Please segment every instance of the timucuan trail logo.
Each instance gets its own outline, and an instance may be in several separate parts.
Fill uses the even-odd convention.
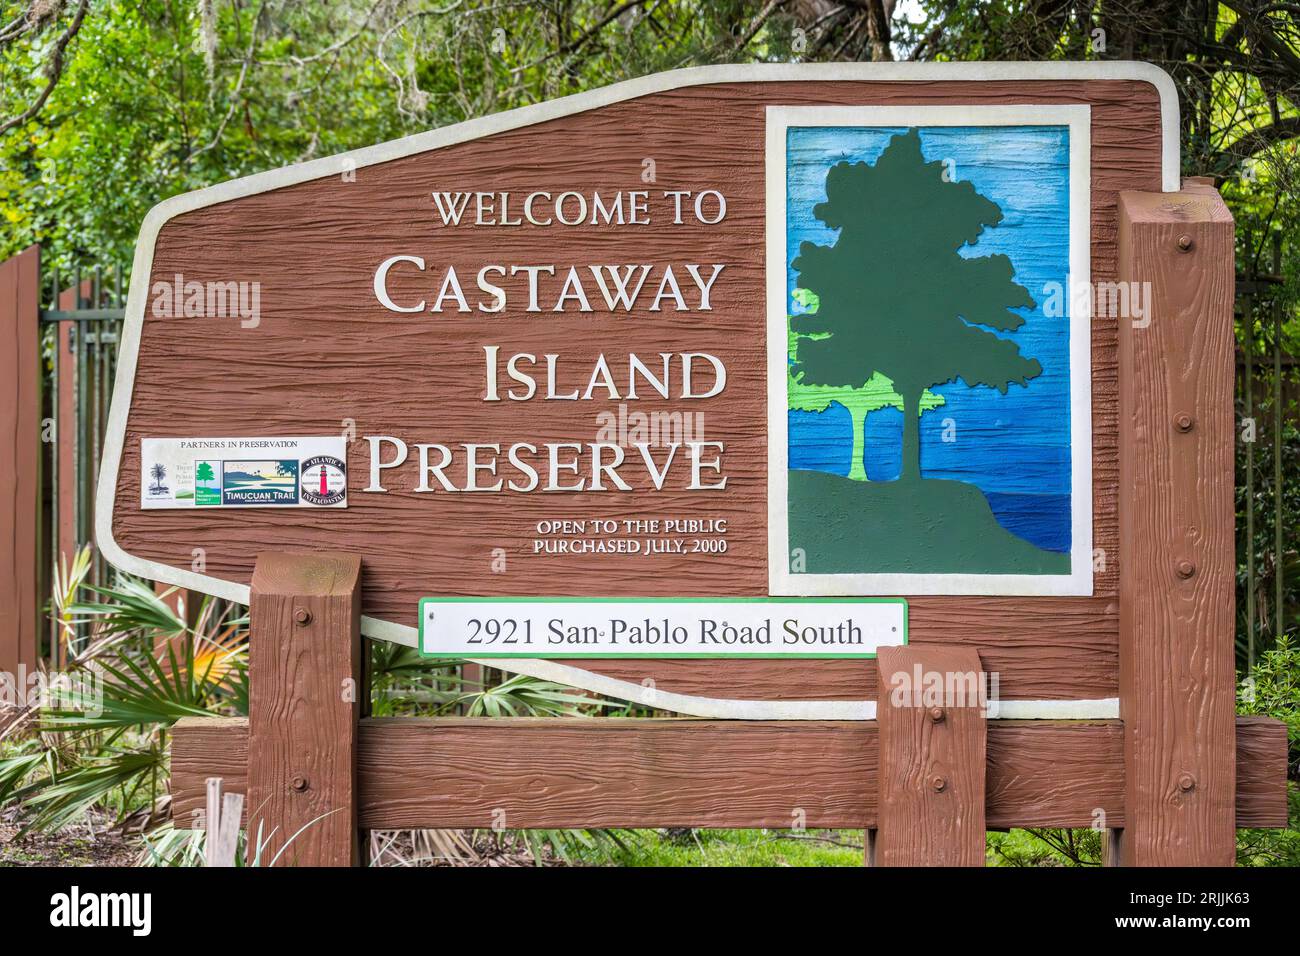
[[[227,460],[222,462],[222,505],[296,505],[299,500],[299,461],[295,459],[273,459],[269,460]]]
[[[340,504],[346,499],[346,464],[341,460],[331,456],[320,455],[302,461],[300,487],[302,500],[313,505],[328,506]]]

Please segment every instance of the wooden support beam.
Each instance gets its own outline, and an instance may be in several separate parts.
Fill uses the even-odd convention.
[[[984,677],[978,653],[969,648],[912,645],[880,649],[878,656],[881,690],[877,713],[879,726],[878,830],[871,857],[881,866],[983,866],[985,862],[986,752]]]
[[[1289,818],[1287,784],[1289,745],[1285,724],[1272,718],[1258,716],[1246,717],[1238,716],[1235,720],[1235,766],[1236,772],[1234,802],[1237,827],[1285,827]],[[1261,823],[1260,818],[1270,821]]]
[[[1120,714],[1125,726],[1126,824],[1120,843],[1124,865],[1232,865],[1235,858],[1235,703],[1233,333],[1234,230],[1232,217],[1214,188],[1191,182],[1179,194],[1122,192],[1120,199],[1119,280],[1142,292],[1145,314],[1119,321],[1120,417]]]
[[[0,671],[17,677],[20,667],[31,674],[37,663],[41,600],[38,591],[40,520],[41,365],[39,320],[40,296],[40,247],[32,246],[0,265]]]
[[[360,559],[344,553],[295,554],[265,553],[258,556],[251,585],[249,664],[250,684],[247,778],[250,856],[257,851],[259,824],[263,866],[278,857],[278,865],[355,866],[359,863],[357,792],[357,727],[363,678],[360,630]],[[227,792],[239,791],[233,780],[223,784]]]
[[[511,828],[695,826],[786,828],[802,808],[808,827],[861,828],[878,825],[879,729],[875,721],[721,721],[690,719],[556,718],[382,718],[361,721],[359,732],[359,821],[365,829],[489,827],[499,809]],[[1118,720],[1038,721],[988,720],[985,826],[1088,827],[1100,808],[1110,826],[1124,826],[1123,729]],[[182,827],[204,806],[206,777],[220,776],[226,792],[245,792],[248,774],[248,722],[241,718],[182,719],[172,730],[172,818]],[[1265,718],[1239,718],[1238,826],[1286,827],[1286,730],[1281,722]]]

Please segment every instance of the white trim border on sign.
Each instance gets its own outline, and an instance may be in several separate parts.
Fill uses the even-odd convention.
[[[767,82],[824,82],[1133,81],[1149,83],[1159,94],[1162,137],[1162,190],[1175,193],[1180,187],[1178,95],[1171,77],[1153,64],[1119,61],[1102,62],[988,63],[758,64],[699,67],[655,74],[333,156],[253,175],[167,199],[146,214],[136,247],[119,349],[119,364],[105,438],[95,504],[96,542],[102,555],[119,570],[248,605],[250,586],[131,556],[118,545],[112,535],[113,510],[156,240],[163,226],[176,216],[212,205],[314,180],[661,92],[712,84]],[[694,716],[739,719],[874,719],[873,701],[756,701],[684,695],[658,691],[655,707]],[[614,698],[641,701],[646,691],[642,686],[552,661],[521,659],[489,664],[513,672],[564,683]],[[999,716],[1019,718],[1112,718],[1118,715],[1117,698],[1094,700],[1002,701]],[[363,616],[361,629],[368,637],[416,646],[416,628]]]

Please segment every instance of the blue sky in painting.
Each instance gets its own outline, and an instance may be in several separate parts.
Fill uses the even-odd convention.
[[[965,256],[1005,253],[1014,263],[1016,278],[1038,305],[1020,311],[1028,321],[1017,333],[1003,334],[1019,343],[1023,354],[1038,359],[1045,371],[1027,387],[1011,386],[1005,396],[991,388],[969,388],[960,382],[934,388],[948,403],[921,416],[921,465],[923,477],[961,480],[980,486],[1002,526],[1041,547],[1062,552],[1070,550],[1071,492],[1069,318],[1045,316],[1046,284],[1067,282],[1069,262],[1069,129],[1063,126],[921,127],[922,151],[928,160],[950,160],[956,179],[967,180],[1002,209],[1003,222],[983,232],[975,245],[962,248]],[[812,216],[813,207],[824,200],[827,169],[841,160],[874,163],[893,135],[906,131],[903,127],[791,127],[787,132],[787,291],[793,293],[796,275],[790,265],[803,241],[829,246],[837,234]],[[822,413],[789,411],[789,467],[848,474],[853,443],[848,411],[836,403]],[[900,473],[902,416],[895,408],[873,412],[867,419],[865,467],[870,480],[890,480]],[[942,441],[946,419],[955,424],[955,441]],[[787,310],[799,311],[791,299]]]

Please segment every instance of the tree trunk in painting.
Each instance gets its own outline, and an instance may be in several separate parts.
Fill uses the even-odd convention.
[[[865,419],[868,413],[866,409],[850,409],[853,428],[852,457],[848,478],[858,481],[866,481],[867,477],[864,464],[865,442]]]
[[[919,431],[919,422],[924,388],[918,389],[911,388],[898,390],[904,396],[903,419],[903,442],[900,480],[919,481],[921,477],[919,463],[920,452]]]

